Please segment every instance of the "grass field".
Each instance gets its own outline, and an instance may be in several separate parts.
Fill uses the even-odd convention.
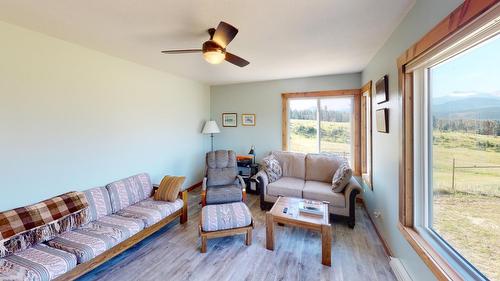
[[[433,189],[434,193],[433,212],[433,229],[463,256],[491,280],[500,280],[500,168],[459,168],[475,166],[500,166],[500,137],[456,132],[444,132],[434,131],[433,136]],[[321,147],[323,152],[331,152],[350,155],[351,151],[350,138],[345,136],[350,134],[351,130],[350,123],[330,122],[322,122],[322,140]],[[290,147],[292,151],[305,152],[316,151],[317,147],[316,128],[316,120],[297,120],[291,119],[290,124]],[[455,182],[452,186],[454,158],[455,160]]]
[[[351,128],[350,123],[344,122],[321,122],[321,131],[322,135],[321,142],[321,151],[324,152],[336,153],[349,158],[351,153],[350,134]],[[291,151],[308,153],[307,152],[317,151],[318,141],[316,135],[316,120],[306,120],[290,119],[290,137],[289,146]]]
[[[453,166],[453,158],[457,167],[486,166],[500,166],[500,137],[471,134],[456,132],[440,132],[434,131],[433,158],[433,181],[434,185],[433,220],[433,228],[464,257],[486,275],[490,280],[500,280],[500,209],[500,168],[478,168],[468,169],[456,168],[454,189],[452,188]]]

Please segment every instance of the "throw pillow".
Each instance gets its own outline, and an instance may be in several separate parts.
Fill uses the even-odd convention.
[[[185,177],[169,176],[165,176],[162,180],[158,189],[155,193],[154,196],[154,200],[161,201],[168,201],[173,202],[177,199],[182,185],[185,180]]]
[[[332,179],[332,190],[337,193],[339,193],[343,191],[346,186],[349,182],[352,176],[352,170],[349,166],[347,162],[343,162],[339,167],[335,173]]]
[[[277,159],[272,155],[271,155],[267,157],[265,157],[262,161],[263,169],[266,173],[268,177],[269,183],[271,183],[281,178],[282,174],[282,169]]]

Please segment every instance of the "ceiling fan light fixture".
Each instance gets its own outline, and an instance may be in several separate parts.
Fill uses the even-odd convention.
[[[204,58],[208,63],[213,64],[218,64],[222,63],[225,59],[225,52],[224,52],[221,50],[211,50],[203,53]]]

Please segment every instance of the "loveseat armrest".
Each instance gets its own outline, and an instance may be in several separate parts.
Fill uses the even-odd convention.
[[[255,176],[256,181],[260,192],[260,204],[261,210],[265,210],[266,209],[265,202],[265,195],[267,191],[267,185],[269,184],[269,180],[267,175],[265,171],[264,170],[260,170]]]
[[[346,187],[345,186],[344,194],[346,202],[346,206],[349,210],[349,216],[348,227],[353,228],[355,224],[355,212],[356,196],[361,193],[362,189],[360,185],[354,177],[352,177]]]

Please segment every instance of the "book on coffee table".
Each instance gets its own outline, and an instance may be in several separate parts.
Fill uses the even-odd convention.
[[[323,210],[324,207],[322,202],[308,200],[304,200],[300,202],[299,201],[298,207],[299,211],[305,213],[311,214],[319,216],[323,216],[324,211]]]

